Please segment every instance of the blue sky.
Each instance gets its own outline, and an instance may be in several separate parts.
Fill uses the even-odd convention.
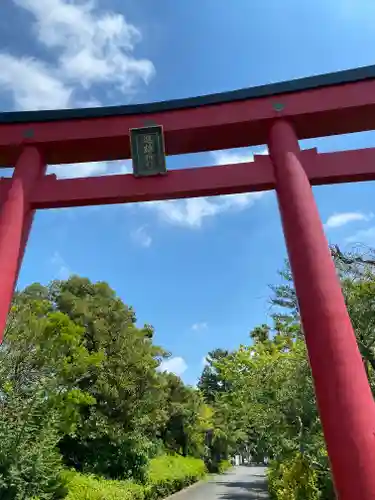
[[[7,0],[1,6],[0,27],[0,110],[35,109],[145,102],[205,94],[356,67],[375,63],[375,5],[373,0],[261,0],[138,0]],[[268,284],[274,283],[286,254],[274,193],[167,202],[44,211],[37,213],[18,285],[22,287],[36,281],[44,283],[76,273],[94,280],[106,280],[127,303],[134,306],[140,324],[151,323],[156,327],[156,341],[172,351],[173,356],[163,367],[179,374],[189,383],[195,383],[202,369],[202,360],[208,351],[217,347],[233,348],[248,341],[248,331],[269,317]],[[358,242],[375,246],[374,183],[359,184],[319,187],[314,190],[329,240],[348,248]],[[168,158],[168,169],[250,160],[254,151],[265,153],[265,146],[250,150],[225,151]],[[302,147],[318,147],[321,152],[375,146],[375,134],[371,133],[303,141]],[[62,178],[130,171],[129,162],[49,167]]]

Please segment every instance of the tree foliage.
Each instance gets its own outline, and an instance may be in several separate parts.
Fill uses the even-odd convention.
[[[210,470],[220,471],[235,452],[257,461],[270,458],[269,477],[270,490],[275,499],[332,500],[334,496],[327,455],[317,408],[297,301],[290,270],[287,264],[280,274],[281,282],[271,288],[271,323],[259,325],[250,332],[249,342],[235,350],[215,349],[209,353],[197,388],[186,386],[178,376],[160,371],[161,362],[171,354],[154,342],[154,328],[150,325],[138,326],[134,310],[126,305],[106,283],[97,283],[75,276],[65,281],[55,281],[46,286],[34,284],[15,294],[4,341],[0,348],[0,498],[7,500],[56,500],[64,497],[70,484],[83,494],[93,485],[98,489],[93,498],[98,498],[106,490],[105,479],[110,479],[108,488],[115,499],[120,481],[136,481],[145,485],[137,494],[154,498],[189,483],[189,474],[167,479],[149,488],[151,460],[166,453],[173,454],[174,459],[156,459],[167,467],[183,468],[181,460],[203,467],[197,458],[204,458]],[[331,249],[371,388],[375,391],[375,260],[372,253],[356,252],[344,253],[336,246]],[[73,483],[66,472],[68,467],[76,471]],[[130,485],[125,495],[132,496]]]
[[[207,427],[207,407],[198,391],[185,385],[177,376],[159,371],[161,361],[170,354],[153,342],[153,326],[137,327],[135,312],[123,303],[106,283],[92,283],[86,279],[74,276],[65,281],[55,281],[46,287],[35,283],[15,295],[6,331],[5,340],[0,349],[0,497],[9,500],[32,498],[50,499],[65,495],[65,482],[62,467],[71,467],[85,474],[97,474],[107,478],[146,481],[149,459],[164,451],[201,457],[205,454],[205,434]]]
[[[202,374],[198,383],[198,387],[202,393],[205,400],[209,404],[214,402],[216,395],[222,392],[228,391],[227,382],[220,372],[220,364],[217,365],[216,362],[224,359],[229,356],[229,351],[222,349],[215,349],[207,354],[206,359],[206,364],[203,370]]]
[[[253,461],[263,461],[265,456],[270,459],[269,475],[270,491],[275,499],[334,499],[334,494],[328,459],[316,403],[313,385],[300,318],[297,297],[294,289],[290,268],[287,262],[280,274],[280,283],[271,286],[270,302],[272,307],[271,323],[258,326],[250,332],[250,343],[226,355],[209,357],[209,368],[202,373],[201,386],[213,403],[214,414],[217,421],[221,420],[222,435],[228,444],[231,436],[233,440],[231,449],[250,455]],[[375,390],[375,338],[374,334],[375,290],[375,260],[371,251],[366,254],[362,252],[343,253],[337,246],[330,249],[340,278],[346,303],[356,334],[359,347],[371,386]]]

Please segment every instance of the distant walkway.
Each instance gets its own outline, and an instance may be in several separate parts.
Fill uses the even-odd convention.
[[[173,500],[269,500],[265,474],[265,467],[249,466],[239,466],[222,475],[217,475],[211,478],[207,481],[173,495]]]

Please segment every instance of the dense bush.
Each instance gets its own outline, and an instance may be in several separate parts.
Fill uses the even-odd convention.
[[[278,462],[274,461],[269,464],[268,473],[269,490],[272,498],[276,500],[317,500],[321,498],[317,473],[310,465],[308,461],[299,452],[291,458],[282,462]]]
[[[61,475],[62,467],[61,458],[56,447],[58,439],[54,426],[54,420],[52,416],[47,417],[34,409],[30,401],[24,402],[14,405],[0,405],[0,500],[21,500],[33,498],[44,500],[63,498],[66,493],[64,481]],[[7,396],[6,388],[1,387],[2,401],[6,400]],[[42,397],[37,393],[32,396],[35,405]]]
[[[218,471],[220,474],[225,472],[231,468],[232,468],[232,464],[231,463],[229,460],[223,460],[219,462],[218,467]]]
[[[204,462],[199,459],[175,455],[173,456],[162,456],[151,460],[149,472],[145,489],[145,495],[146,499],[154,500],[159,498],[163,498],[201,479],[205,476],[206,470]]]
[[[216,460],[211,458],[213,457],[210,457],[210,458],[206,460],[206,466],[209,473],[214,474],[218,473],[219,474],[223,473],[227,470],[232,467],[232,465],[229,461],[224,459],[222,460]]]
[[[110,479],[131,479],[140,482],[144,482],[146,477],[147,469],[149,464],[150,444],[147,439],[142,436],[127,436],[116,442],[110,439],[106,435],[99,438],[82,440],[78,443],[76,439],[66,436],[59,442],[59,448],[65,459],[65,464],[69,467],[74,467],[78,472],[96,475]]]
[[[122,481],[108,480],[89,475],[85,475],[73,472],[69,474],[69,493],[65,500],[144,500],[144,490],[143,486],[134,483],[130,481]]]

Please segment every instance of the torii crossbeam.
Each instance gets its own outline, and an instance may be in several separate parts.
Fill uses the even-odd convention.
[[[2,179],[0,183],[0,334],[4,330],[15,284],[28,238],[35,210],[41,209],[219,195],[276,189],[287,249],[291,265],[316,392],[317,400],[338,497],[342,500],[374,500],[375,493],[375,406],[347,310],[310,185],[375,180],[375,149],[320,154],[315,150],[300,151],[298,140],[375,129],[375,66],[226,93],[159,103],[86,109],[0,113],[0,164],[15,167],[12,179]],[[61,180],[52,175],[45,175],[47,164],[113,160],[130,158],[129,130],[151,124],[163,125],[166,155],[172,155],[267,144],[271,156],[256,156],[253,163],[171,171],[166,176],[139,178],[128,175]]]

